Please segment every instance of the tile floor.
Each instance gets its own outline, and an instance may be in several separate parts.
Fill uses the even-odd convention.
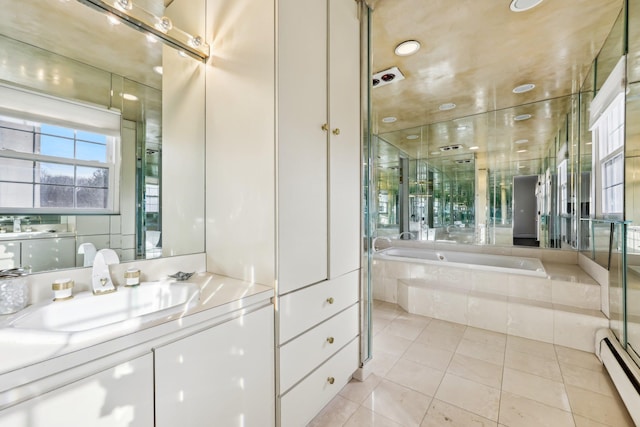
[[[309,423],[311,427],[366,426],[385,427],[410,426],[431,427],[442,426],[459,427],[482,426],[505,427],[603,427],[622,427],[634,425],[605,370],[593,354],[550,344],[493,332],[407,313],[395,304],[377,301],[374,305],[372,373],[365,382],[352,381]]]

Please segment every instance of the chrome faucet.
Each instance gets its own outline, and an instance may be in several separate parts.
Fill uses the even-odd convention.
[[[388,245],[391,246],[392,244],[391,239],[388,237],[384,236],[380,236],[375,238],[372,240],[372,252],[377,252],[378,250],[376,247],[376,243],[379,239],[387,241]]]
[[[117,253],[111,249],[101,249],[96,254],[93,262],[92,279],[92,289],[94,294],[96,295],[108,293],[116,291],[116,289],[111,278],[108,265],[119,264],[119,259]]]

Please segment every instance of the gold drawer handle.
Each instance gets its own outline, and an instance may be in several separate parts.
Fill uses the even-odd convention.
[[[333,304],[334,302],[334,298],[332,297],[330,297],[326,300],[329,304]]]
[[[321,129],[324,131],[328,131],[329,129],[328,124],[326,123],[322,125]]]
[[[333,130],[332,133],[337,136],[338,135],[340,135],[340,130],[341,129],[337,128]]]
[[[333,377],[328,377],[327,379],[328,383],[332,385],[333,383],[334,385],[335,379],[334,377]]]
[[[328,337],[326,341],[330,344],[333,344],[334,342],[334,337]]]

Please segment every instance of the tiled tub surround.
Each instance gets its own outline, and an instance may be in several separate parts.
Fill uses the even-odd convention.
[[[543,259],[544,266],[548,274],[546,278],[474,270],[467,267],[456,267],[450,264],[440,266],[415,263],[380,260],[373,258],[373,295],[375,299],[396,303],[411,313],[516,336],[557,344],[593,353],[595,330],[608,327],[608,320],[601,312],[600,285],[576,264],[556,264]],[[564,256],[562,252],[553,253]]]

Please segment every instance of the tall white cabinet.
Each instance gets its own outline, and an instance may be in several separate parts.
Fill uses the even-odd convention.
[[[305,425],[349,380],[359,365],[359,349],[360,185],[360,142],[359,25],[356,2],[352,0],[278,0],[277,76],[278,234],[278,329],[277,333],[278,387],[278,423],[283,426]]]

